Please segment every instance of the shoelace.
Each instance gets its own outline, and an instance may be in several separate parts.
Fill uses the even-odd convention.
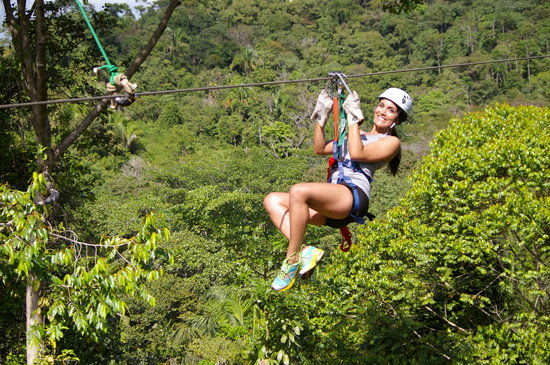
[[[282,266],[278,276],[282,279],[286,277],[290,272],[290,270],[294,265],[298,265],[298,263],[294,264],[290,264],[286,261],[285,261]]]
[[[298,265],[299,264],[299,260],[296,264],[290,264],[289,261],[296,253],[293,253],[289,258],[285,259],[282,266],[281,265],[281,270],[278,275],[279,278],[284,279],[290,272],[291,267],[294,265]]]

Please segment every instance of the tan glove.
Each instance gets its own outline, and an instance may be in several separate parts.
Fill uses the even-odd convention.
[[[310,118],[313,121],[317,122],[320,126],[324,128],[329,114],[332,109],[333,102],[327,92],[323,89],[319,95],[316,103],[315,108]]]
[[[350,94],[349,94],[343,104],[343,106],[349,126],[362,122],[364,118],[363,114],[360,108],[360,100],[358,95],[356,91],[354,91]]]

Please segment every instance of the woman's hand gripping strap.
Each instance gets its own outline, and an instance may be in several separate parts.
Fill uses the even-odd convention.
[[[358,95],[356,91],[351,92],[348,96],[343,104],[343,108],[346,114],[349,126],[362,122],[364,118],[363,114],[360,108],[360,100]]]
[[[311,120],[317,122],[324,129],[329,114],[333,105],[333,101],[325,89],[323,89],[319,95],[317,99],[315,107],[313,112],[310,118]]]

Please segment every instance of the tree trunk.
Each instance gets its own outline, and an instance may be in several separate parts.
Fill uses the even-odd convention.
[[[27,365],[31,365],[36,361],[41,349],[40,342],[35,340],[31,342],[33,330],[33,327],[38,326],[43,324],[43,318],[38,306],[40,295],[40,284],[36,278],[31,275],[28,279],[26,291],[26,343],[27,347],[26,349]]]

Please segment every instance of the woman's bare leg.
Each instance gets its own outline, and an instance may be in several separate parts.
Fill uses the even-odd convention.
[[[288,211],[289,209],[289,193],[281,192],[273,192],[264,197],[264,206],[270,217],[273,223],[287,239],[290,239],[290,224]],[[313,209],[309,209],[309,217],[308,224],[320,226],[324,224],[325,220],[325,217],[321,215]]]
[[[348,216],[353,203],[353,197],[351,191],[346,187],[342,185],[323,183],[301,183],[293,186],[289,193],[270,193],[264,200],[264,205],[276,227],[289,239],[289,244],[286,257],[292,263],[297,262],[299,258],[297,253],[303,242],[307,224],[322,225],[325,221],[325,217],[340,219]]]

